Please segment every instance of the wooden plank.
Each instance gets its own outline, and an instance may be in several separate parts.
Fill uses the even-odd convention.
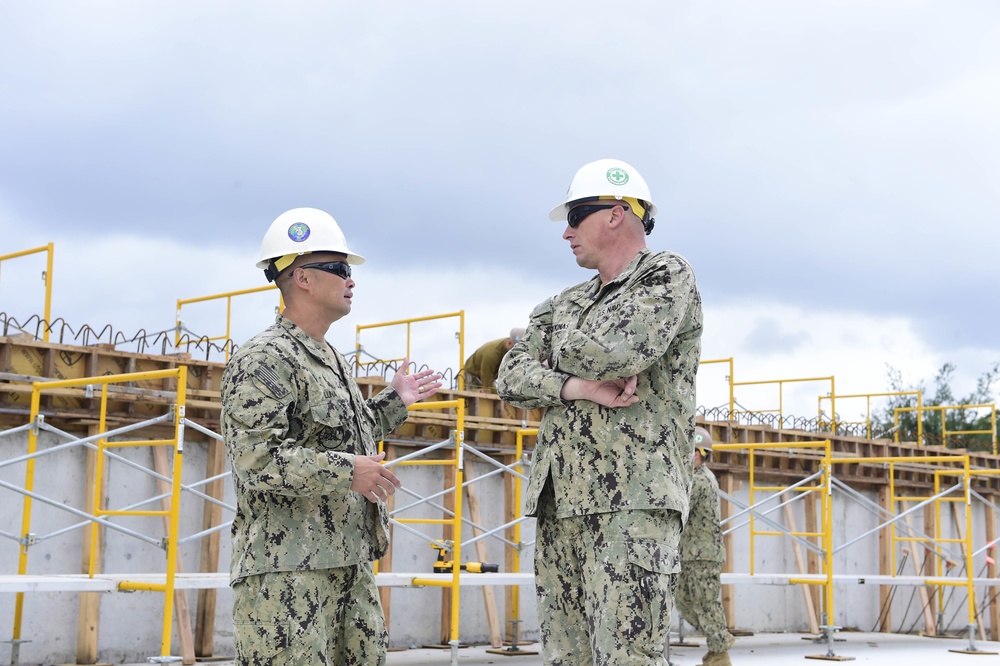
[[[730,585],[722,585],[722,604],[728,626],[731,630],[736,627],[734,586]],[[727,534],[723,538],[726,555],[726,560],[723,566],[723,573],[733,573],[735,553],[732,534]],[[719,480],[721,489],[730,496],[734,496],[739,484],[734,475],[728,472],[720,474]],[[720,512],[721,520],[725,523],[733,514],[733,508],[729,500],[721,500],[720,505]]]
[[[77,646],[77,664],[97,664],[97,649],[99,626],[100,593],[84,592],[79,595],[79,604]],[[91,556],[92,530],[97,529],[97,543],[93,560],[95,573],[99,573],[101,569],[104,534],[104,528],[94,523],[89,523],[83,528],[81,573],[88,574],[90,570]],[[93,516],[95,506],[96,472],[97,452],[88,448],[86,455],[85,511]],[[99,426],[91,425],[87,430],[88,437],[98,434]]]
[[[504,621],[503,625],[507,642],[514,640],[512,619],[520,619],[520,601],[519,590],[513,586],[506,586],[504,597],[505,604]],[[505,473],[503,477],[504,507],[504,523],[510,523],[517,518],[520,499],[515,493],[516,486],[513,474]],[[515,560],[516,552],[514,547],[505,544],[504,551],[504,572],[515,572]],[[504,465],[512,467],[518,462],[514,454],[505,454],[500,457]],[[511,526],[505,529],[505,538],[511,542],[515,542],[515,528]]]
[[[1000,641],[1000,603],[998,603],[998,590],[987,589],[988,599],[988,608],[991,641]],[[985,543],[992,543],[997,539],[996,526],[997,518],[995,509],[991,505],[987,504],[984,511],[985,527]],[[998,574],[997,557],[997,549],[995,545],[988,549],[986,554],[991,558],[987,563],[987,578],[996,579]],[[993,495],[986,498],[993,505],[997,505],[1000,497]]]
[[[879,531],[879,574],[884,575],[892,575],[895,570],[895,564],[892,557],[892,541],[888,526]],[[879,606],[881,610],[878,631],[885,633],[892,633],[892,611],[891,604],[893,597],[893,586],[883,585],[879,587]],[[887,513],[884,515],[893,515],[891,503],[891,495],[887,485],[879,489],[879,506]],[[882,519],[880,524],[885,525],[889,519]]]
[[[448,645],[451,638],[450,634],[451,620],[451,588],[443,587],[441,592],[442,596],[441,611],[441,645]],[[446,510],[453,512],[455,508],[456,495],[459,491],[456,487],[456,468],[452,465],[446,465],[444,469],[443,490],[451,489],[452,491],[445,494],[443,498],[443,505]],[[451,522],[442,525],[442,540],[446,542],[454,540],[455,535]],[[451,518],[451,514],[446,513],[442,516],[446,519]]]
[[[814,535],[820,531],[817,496],[817,490],[806,493],[804,500],[805,510],[805,530]],[[807,554],[808,573],[818,574],[821,570],[819,553],[810,549]],[[822,587],[809,585],[808,588],[812,596],[814,608],[822,608]],[[809,543],[819,546],[819,537],[808,537]]]
[[[391,587],[383,587],[379,589],[379,595],[383,613],[386,630],[389,631],[391,624]],[[378,573],[388,573],[392,572],[392,550],[393,526],[390,521],[389,530],[390,547],[387,552],[378,562]],[[386,454],[385,461],[397,459],[396,446],[392,444],[385,444],[384,449]],[[390,513],[394,510],[395,494],[387,496],[387,509]]]
[[[185,590],[175,589],[174,596],[175,615],[181,651],[182,663],[188,665],[197,663],[194,651],[194,643],[190,618],[190,610]],[[151,446],[155,473],[168,477],[172,475],[167,460],[166,446]],[[160,494],[167,493],[167,496],[160,499],[161,510],[170,511],[170,501],[171,485],[163,479],[156,479]],[[177,539],[179,535],[169,534],[169,516],[164,515],[162,519],[165,531],[169,539]],[[180,574],[183,570],[181,557],[179,551],[176,566],[176,572]]]
[[[809,632],[815,634],[820,632],[812,595],[808,589],[812,585],[802,585],[801,589],[805,605],[806,617],[809,624]],[[792,547],[797,569],[799,574],[807,573],[806,564],[801,551],[801,547],[798,542],[793,540]],[[785,504],[783,508],[787,527],[792,534],[798,532],[794,515],[790,504]]]
[[[197,592],[195,631],[195,657],[212,657],[214,650],[214,626],[217,598],[217,591],[213,589],[204,589]],[[218,530],[201,539],[199,571],[203,573],[218,572],[219,565],[221,534]],[[206,444],[206,479],[222,474],[225,469],[225,457],[224,444],[210,437]],[[209,529],[220,525],[222,521],[222,506],[204,500],[202,528]],[[224,481],[220,479],[206,484],[204,491],[206,495],[221,500],[224,492]]]
[[[491,648],[500,648],[503,644],[503,639],[499,621],[494,589],[488,586],[482,586],[485,609],[490,635]],[[477,488],[470,483],[474,478],[471,474],[471,468],[466,468],[467,480],[463,485],[468,502],[470,520],[475,524],[482,524],[480,507]],[[484,540],[477,540],[475,544],[477,559],[481,562],[488,562],[488,554]],[[477,528],[473,528],[473,536],[479,536],[484,532]]]
[[[951,516],[953,523],[953,527],[957,539],[965,539],[964,528],[964,521],[959,520],[957,502],[949,502]],[[986,641],[985,632],[982,621],[976,616],[976,623],[978,630],[980,640]],[[966,551],[964,542],[959,542],[959,546],[964,567]],[[975,595],[970,599],[966,598],[966,603],[976,604]],[[966,575],[970,575],[974,572],[966,572]]]
[[[928,593],[927,586],[919,586],[918,590],[923,610],[925,625],[925,634],[929,636],[936,636],[936,629],[933,611],[931,607],[931,598]],[[921,575],[921,564],[918,563],[918,547],[914,545],[911,560],[915,575]],[[923,548],[925,564],[930,565],[928,554],[929,550],[924,545]],[[907,514],[903,516],[905,522],[908,527],[912,527],[911,515]],[[924,571],[923,574],[929,577],[933,575],[933,571]],[[927,533],[926,512],[925,515],[925,521],[924,532]]]

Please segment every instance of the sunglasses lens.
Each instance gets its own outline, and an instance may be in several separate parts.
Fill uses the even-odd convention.
[[[346,280],[351,277],[351,266],[345,262],[337,262],[327,262],[301,265],[301,268],[312,268],[336,275]]]
[[[619,202],[614,204],[597,204],[581,205],[569,211],[567,215],[567,222],[570,227],[575,229],[590,215],[598,211],[603,210],[610,209],[620,205],[628,208]]]
[[[328,272],[332,273],[346,280],[351,277],[351,269],[349,265],[343,262],[332,262],[326,266],[328,266]]]

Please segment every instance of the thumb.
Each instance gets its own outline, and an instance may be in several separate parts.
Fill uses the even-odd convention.
[[[365,456],[367,457],[371,460],[375,462],[380,462],[384,459],[385,455],[385,451],[381,453],[376,455]]]

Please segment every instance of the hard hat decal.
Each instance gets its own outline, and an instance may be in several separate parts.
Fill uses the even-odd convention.
[[[696,434],[694,439],[696,444],[700,444],[703,440],[703,436],[699,433],[697,434]]]
[[[629,173],[620,167],[613,167],[608,170],[606,175],[609,182],[614,185],[619,186],[625,185],[629,179]]]
[[[307,224],[300,222],[296,222],[289,226],[288,231],[288,237],[295,242],[303,242],[310,236],[310,229]]]

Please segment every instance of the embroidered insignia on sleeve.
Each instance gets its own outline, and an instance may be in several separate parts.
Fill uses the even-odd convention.
[[[277,399],[282,399],[288,394],[288,390],[281,383],[279,376],[272,368],[264,366],[258,366],[254,371],[254,376],[257,381],[270,392],[273,397]]]

